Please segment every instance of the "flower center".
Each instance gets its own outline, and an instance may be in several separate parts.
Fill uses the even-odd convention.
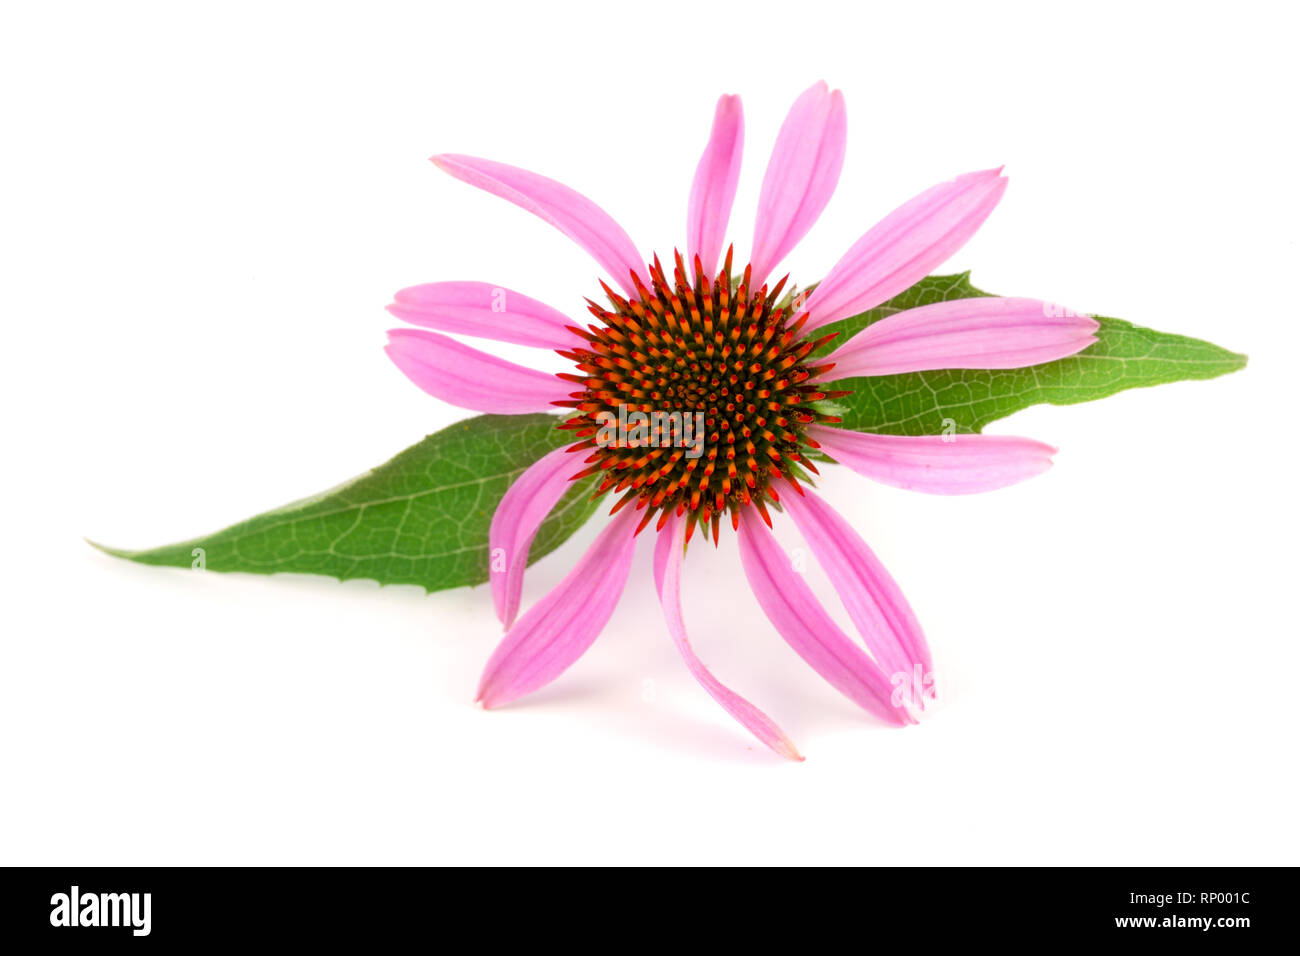
[[[737,282],[732,279],[732,253],[729,249],[722,270],[710,281],[696,257],[693,283],[679,252],[670,282],[657,257],[649,267],[652,289],[633,274],[638,298],[625,300],[601,282],[611,309],[588,300],[589,310],[601,324],[573,330],[583,344],[558,353],[575,362],[578,373],[559,376],[581,388],[564,405],[578,412],[561,426],[580,440],[569,451],[587,451],[586,466],[574,479],[600,474],[594,498],[612,492],[621,495],[613,512],[632,502],[645,511],[638,532],[658,513],[657,530],[674,514],[689,513],[688,537],[696,525],[711,529],[716,543],[723,513],[737,526],[741,508],[752,504],[768,519],[765,501],[779,502],[776,479],[798,480],[801,466],[817,471],[802,452],[818,445],[804,434],[809,423],[839,421],[813,407],[820,400],[849,393],[826,393],[813,381],[832,366],[815,362],[812,352],[835,336],[804,338],[799,334],[808,316],[798,311],[803,297],[780,300],[786,280],[751,291],[748,265]]]

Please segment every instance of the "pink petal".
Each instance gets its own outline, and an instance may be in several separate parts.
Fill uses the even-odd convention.
[[[565,400],[574,388],[554,376],[504,361],[437,333],[408,329],[396,329],[388,331],[389,343],[384,350],[404,374],[424,391],[450,404],[480,412],[515,413],[554,411],[553,402]]]
[[[751,263],[753,287],[760,286],[772,270],[807,233],[829,201],[838,181],[845,155],[847,132],[846,109],[841,91],[831,92],[824,82],[819,82],[803,93],[794,103],[781,128],[761,186]]]
[[[695,172],[688,205],[687,250],[690,263],[698,253],[706,276],[712,277],[716,272],[737,187],[743,149],[743,113],[740,96],[724,95],[718,99],[710,138]]]
[[[546,454],[526,470],[512,483],[495,510],[490,527],[491,587],[496,614],[507,629],[514,623],[519,608],[524,574],[530,547],[539,527],[572,484],[571,478],[582,465],[563,447]]]
[[[799,655],[825,679],[857,704],[887,722],[902,726],[914,720],[905,708],[892,706],[890,681],[871,658],[833,622],[800,575],[792,569],[790,560],[752,507],[742,510],[739,539],[742,564],[753,592],[763,610],[781,635]]]
[[[659,534],[654,555],[654,572],[655,582],[670,633],[690,672],[715,701],[767,746],[781,756],[800,761],[804,759],[786,735],[767,715],[717,680],[694,653],[685,630],[680,601],[680,581],[686,520],[683,516],[673,516]]]
[[[438,282],[405,288],[396,293],[395,301],[387,307],[389,312],[403,320],[423,327],[549,349],[570,348],[575,342],[573,334],[566,327],[574,324],[568,317],[544,304],[521,294],[488,283],[474,282]]]
[[[938,369],[1001,369],[1026,367],[1066,357],[1094,344],[1099,323],[1085,315],[1079,315],[1040,300],[990,297],[980,297],[944,302],[899,312],[871,324],[826,358],[836,365],[828,374],[837,379]]]
[[[919,664],[923,675],[932,671],[931,656],[919,623],[898,586],[862,538],[831,506],[809,489],[802,495],[793,492],[782,497],[783,504],[819,563],[826,572],[869,650],[893,682],[900,675],[911,675]]]
[[[927,190],[894,210],[859,239],[830,271],[805,302],[810,316],[806,327],[809,331],[829,322],[872,309],[913,285],[954,254],[977,230],[1001,198],[1007,182],[998,169],[967,174]]]
[[[1020,437],[974,434],[931,435],[914,437],[871,434],[821,426],[810,426],[807,431],[824,452],[841,464],[871,479],[900,488],[936,494],[955,495],[988,491],[1018,483],[1049,470],[1055,449],[1043,443]]]
[[[635,548],[634,528],[641,515],[635,508],[628,507],[617,513],[564,580],[535,604],[510,629],[489,660],[480,681],[477,699],[487,708],[503,705],[552,682],[589,648],[611,617],[625,584]]]
[[[554,226],[584,248],[629,295],[636,295],[635,285],[630,281],[629,272],[643,277],[644,262],[627,233],[605,212],[591,200],[554,180],[507,164],[456,154],[443,154],[430,158],[438,167],[456,178],[510,201]]]

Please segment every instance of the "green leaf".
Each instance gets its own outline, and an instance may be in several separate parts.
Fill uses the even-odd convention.
[[[146,564],[258,573],[292,572],[375,580],[382,584],[416,584],[430,591],[485,582],[489,572],[488,530],[495,507],[513,480],[544,454],[570,440],[552,415],[482,416],[463,421],[424,439],[387,463],[330,491],[281,507],[206,537],[149,550],[127,551],[95,545],[110,554]],[[988,423],[1037,403],[1068,404],[1101,398],[1129,388],[1215,377],[1245,367],[1246,358],[1205,342],[1141,328],[1121,320],[1099,316],[1098,342],[1077,356],[1024,369],[938,371],[842,380],[827,387],[832,390],[851,389],[853,394],[829,404],[848,429],[905,435],[979,431]],[[827,326],[841,335],[823,353],[880,319],[908,308],[954,299],[989,295],[971,286],[968,274],[928,277],[880,307]],[[573,487],[542,526],[531,548],[530,562],[552,551],[588,519],[597,506],[589,500],[594,478]]]
[[[1093,316],[1102,325],[1097,334],[1099,341],[1076,356],[1027,368],[1006,370],[944,370],[842,380],[827,387],[832,390],[852,389],[853,394],[832,403],[845,427],[862,431],[903,435],[939,434],[945,431],[978,432],[988,423],[1037,403],[1072,404],[1102,398],[1123,390],[1191,379],[1210,379],[1245,367],[1246,357],[1196,339],[1146,329],[1115,318]],[[991,295],[970,285],[968,272],[957,275],[928,277],[880,307],[827,326],[827,331],[841,332],[828,351],[877,320],[909,308],[962,298]]]
[[[127,551],[95,545],[108,553],[145,564],[195,567],[200,549],[207,570],[261,573],[292,572],[326,575],[340,579],[367,578],[386,584],[416,584],[430,591],[485,582],[489,573],[488,527],[497,504],[513,480],[541,456],[571,440],[569,433],[559,431],[554,415],[484,415],[469,419],[429,436],[372,471],[324,493],[273,510],[206,537],[149,550]],[[530,562],[550,552],[582,525],[595,509],[590,478],[571,488],[540,528],[530,551]]]

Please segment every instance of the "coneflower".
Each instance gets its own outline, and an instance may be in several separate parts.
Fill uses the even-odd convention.
[[[495,609],[507,630],[480,680],[478,698],[486,708],[504,704],[551,682],[581,656],[608,623],[626,581],[638,532],[658,532],[653,571],[669,631],[692,674],[724,708],[778,754],[803,759],[769,717],[715,679],[690,648],[679,602],[684,549],[698,527],[717,540],[724,522],[738,533],[743,568],[763,612],[794,650],[836,688],[875,716],[898,726],[914,722],[909,704],[892,692],[894,674],[931,674],[931,659],[921,628],[898,587],[856,531],[811,489],[812,449],[868,477],[901,487],[945,495],[991,490],[1031,477],[1049,467],[1053,448],[1029,439],[979,435],[906,437],[868,434],[842,428],[823,402],[849,393],[827,391],[830,380],[946,368],[1016,368],[1064,358],[1094,343],[1094,320],[1037,300],[984,297],[920,307],[881,319],[825,355],[826,324],[875,308],[923,278],[969,240],[1000,199],[1007,183],[999,168],[960,176],[910,199],[865,234],[808,295],[769,275],[814,224],[831,197],[843,164],[847,122],[841,94],[820,82],[799,96],[782,126],[762,184],[750,263],[738,270],[724,241],[740,168],[744,125],[739,97],[723,95],[690,192],[686,253],[673,252],[670,272],[656,255],[647,265],[625,232],[598,205],[557,182],[509,165],[458,155],[435,156],[433,162],[452,175],[513,202],[555,225],[590,252],[622,292],[601,281],[604,301],[586,300],[595,322],[580,326],[555,309],[495,284],[456,282],[421,285],[399,291],[389,311],[418,326],[553,349],[576,366],[557,377],[507,362],[432,331],[392,330],[387,352],[403,372],[428,393],[455,405],[484,412],[521,413],[565,407],[574,443],[544,456],[517,479],[497,507],[490,529],[491,552],[505,556],[491,580]],[[533,536],[573,480],[595,476],[596,494],[612,496],[611,519],[566,579],[518,617],[524,570]],[[859,644],[835,624],[770,534],[773,512],[788,514],[827,573],[862,640]],[[655,423],[635,440],[608,439],[601,429],[632,414]],[[692,449],[680,440],[692,420],[703,424]]]

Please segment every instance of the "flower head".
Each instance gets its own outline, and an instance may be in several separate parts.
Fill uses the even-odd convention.
[[[418,386],[444,401],[483,412],[534,412],[565,406],[574,443],[544,456],[517,479],[498,506],[490,530],[491,547],[506,560],[492,575],[493,603],[508,632],[486,666],[477,696],[488,707],[504,704],[551,682],[583,654],[611,618],[629,572],[637,534],[650,525],[656,530],[655,579],[669,632],[692,674],[723,707],[775,752],[802,759],[772,719],[715,679],[690,648],[679,602],[684,547],[698,526],[718,537],[723,517],[738,532],[742,565],[758,603],[788,644],[832,685],[875,716],[897,726],[913,722],[914,696],[895,694],[896,675],[931,674],[931,657],[920,626],[897,586],[857,532],[810,488],[811,449],[881,482],[931,493],[960,494],[999,488],[1045,471],[1054,449],[1029,439],[979,435],[906,437],[862,433],[841,428],[822,400],[849,394],[828,384],[857,377],[946,368],[1017,368],[1066,357],[1094,342],[1095,321],[1037,300],[984,297],[920,307],[881,318],[828,354],[825,325],[877,307],[928,275],[967,241],[1001,199],[1007,181],[999,168],[967,174],[927,190],[900,206],[858,240],[808,295],[769,275],[810,229],[833,194],[845,155],[846,117],[842,95],[818,83],[799,96],[782,126],[764,177],[749,264],[736,269],[733,248],[723,249],[740,169],[744,124],[739,97],[723,95],[691,187],[685,255],[644,260],[625,232],[595,203],[553,180],[504,164],[458,155],[433,157],[445,172],[515,203],[551,223],[588,250],[622,292],[601,281],[604,301],[586,300],[595,322],[583,326],[534,299],[484,283],[436,283],[400,290],[389,311],[415,325],[556,350],[575,366],[556,377],[499,359],[434,331],[392,330],[388,355]],[[573,480],[593,476],[597,495],[613,495],[612,518],[567,578],[519,617],[523,573],[534,534]],[[853,640],[835,624],[781,550],[769,530],[774,510],[788,515],[826,571],[862,640]]]

